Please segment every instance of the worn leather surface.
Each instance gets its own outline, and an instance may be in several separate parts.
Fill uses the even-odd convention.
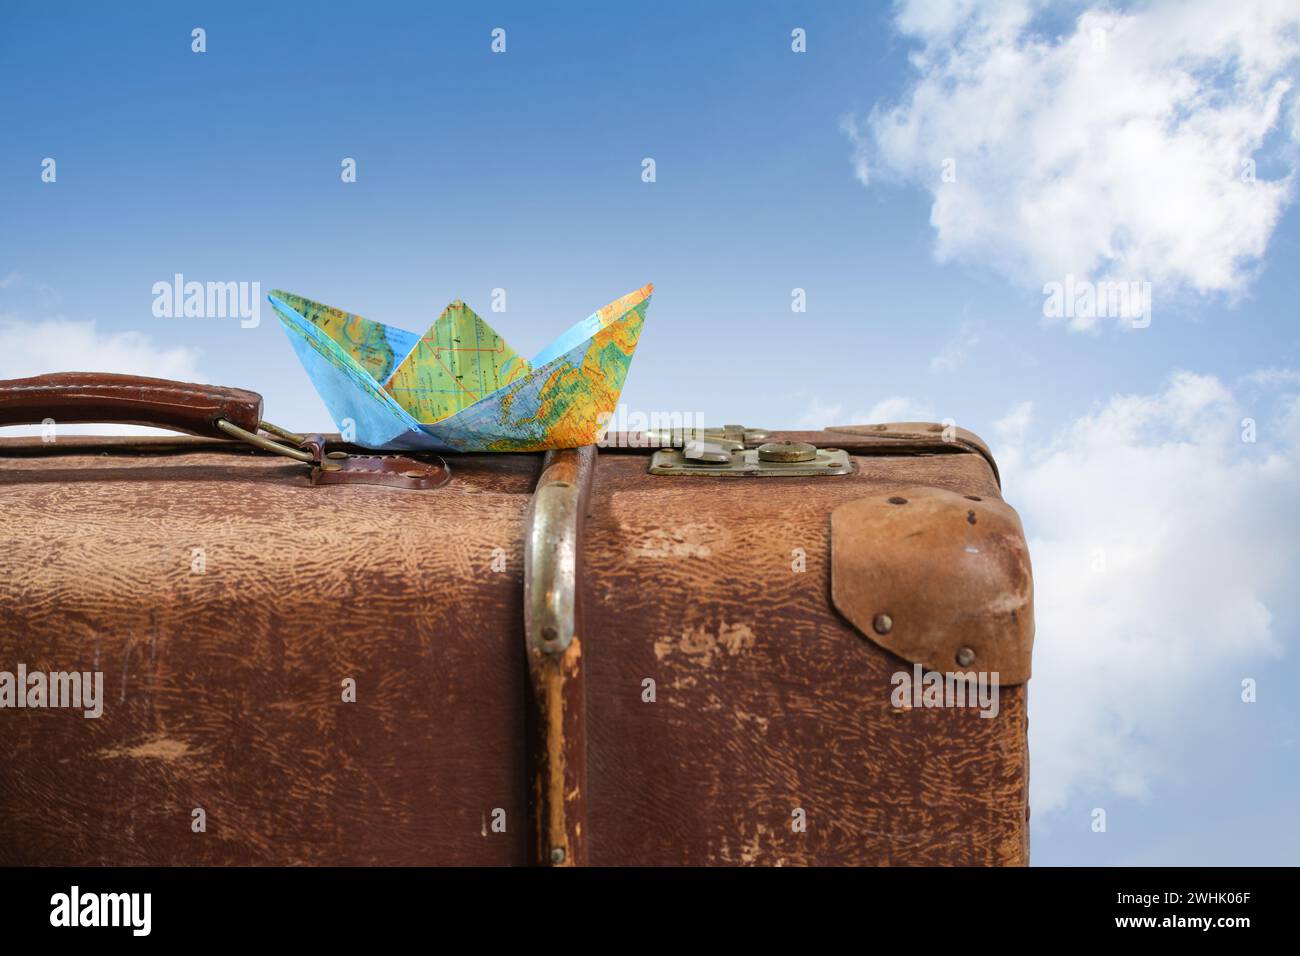
[[[0,669],[103,670],[107,701],[99,720],[66,710],[0,710],[0,864],[206,864],[525,863],[525,829],[521,524],[540,461],[536,456],[458,457],[454,479],[433,492],[366,486],[311,487],[308,466],[263,455],[216,453],[165,456],[87,455],[11,458],[0,441]],[[193,809],[207,812],[207,833],[191,832]],[[342,703],[343,679],[356,680],[356,703]],[[194,548],[203,548],[206,573],[193,574]],[[507,833],[492,831],[494,809],[503,810]]]
[[[997,673],[1001,685],[1024,683],[1030,676],[1034,627],[1032,573],[1024,534],[1017,514],[1003,501],[924,486],[898,488],[838,505],[832,512],[832,595],[835,607],[869,639],[907,660],[932,670]]]
[[[102,373],[71,372],[50,374],[28,378],[0,381],[0,425],[37,424],[50,417],[58,425],[81,423],[122,423],[157,426],[208,437],[226,438],[214,423],[222,418],[248,431],[256,432],[261,418],[262,400],[259,394],[241,389],[185,383],[144,377]]]
[[[997,718],[981,718],[975,709],[894,709],[892,676],[912,666],[861,635],[831,604],[830,512],[844,503],[918,485],[999,500],[997,484],[984,458],[975,454],[857,456],[851,476],[811,480],[702,478],[649,480],[638,455],[601,455],[591,497],[586,549],[586,616],[591,639],[584,644],[590,731],[588,810],[592,864],[1022,864],[1028,861],[1026,686],[1001,688]],[[806,833],[791,829],[795,809],[806,812]],[[656,702],[641,699],[646,678],[655,680]]]
[[[522,535],[541,456],[447,456],[452,480],[433,491],[310,485],[308,466],[201,441],[64,441],[0,440],[0,669],[103,670],[108,700],[98,721],[63,710],[0,710],[0,863],[523,863],[528,859]],[[1025,686],[1002,688],[997,718],[961,709],[895,709],[890,677],[910,664],[867,639],[831,605],[831,514],[838,506],[901,488],[926,487],[999,500],[996,478],[981,454],[951,452],[857,454],[852,476],[818,479],[651,478],[641,453],[599,454],[584,535],[582,654],[587,695],[587,847],[591,864],[1014,864],[1028,861]],[[343,678],[356,678],[357,703],[341,702]],[[192,811],[206,810],[207,833],[191,832]],[[192,573],[194,548],[203,548],[207,573]],[[807,830],[792,828],[792,811],[803,810]]]

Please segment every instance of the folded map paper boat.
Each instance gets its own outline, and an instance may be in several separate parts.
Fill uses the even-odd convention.
[[[516,353],[492,327],[458,299],[447,307],[423,336],[276,289],[268,296],[298,356],[344,437],[371,449],[486,451],[530,451],[581,446],[597,441],[616,406],[641,330],[653,288],[650,284],[611,303],[574,325],[529,361]]]

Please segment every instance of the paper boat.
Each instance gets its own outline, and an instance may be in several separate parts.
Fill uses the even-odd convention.
[[[267,295],[294,348],[340,431],[358,445],[374,449],[484,451],[529,451],[583,446],[597,441],[616,406],[641,330],[653,288],[648,284],[598,310],[563,333],[530,361],[517,354],[494,329],[459,299],[447,307],[423,336],[282,291]]]

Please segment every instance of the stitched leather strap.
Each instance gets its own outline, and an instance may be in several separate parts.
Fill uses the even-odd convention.
[[[107,373],[68,372],[0,382],[0,425],[37,424],[51,418],[57,423],[126,423],[159,427],[207,437],[227,438],[215,425],[220,418],[249,431],[256,432],[262,413],[262,396],[247,390]]]

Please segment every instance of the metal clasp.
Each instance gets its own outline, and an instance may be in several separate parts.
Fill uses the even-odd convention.
[[[393,454],[352,454],[337,450],[325,452],[326,440],[322,435],[303,436],[265,421],[259,421],[259,429],[281,440],[250,432],[224,419],[218,419],[215,424],[223,432],[258,449],[311,465],[311,482],[312,486],[336,484],[368,484],[416,490],[429,490],[445,484],[450,478],[450,471],[444,459],[438,457],[424,461]],[[283,442],[293,442],[293,447]]]
[[[316,455],[300,447],[306,442],[306,437],[289,431],[265,421],[260,421],[258,426],[260,430],[294,443],[295,448],[273,440],[263,435],[250,432],[223,419],[218,419],[215,424],[219,429],[237,439],[262,450],[285,456],[304,463],[316,464]]]
[[[648,445],[668,448],[715,447],[729,451],[766,440],[770,431],[760,428],[751,428],[741,425],[732,424],[717,428],[694,429],[682,428],[649,430],[644,434]]]
[[[852,464],[847,451],[835,448],[820,449],[810,443],[787,441],[766,442],[755,449],[714,441],[703,441],[696,445],[688,444],[684,449],[664,449],[654,453],[648,470],[651,475],[666,476],[739,477],[752,476],[816,477],[851,474]]]

